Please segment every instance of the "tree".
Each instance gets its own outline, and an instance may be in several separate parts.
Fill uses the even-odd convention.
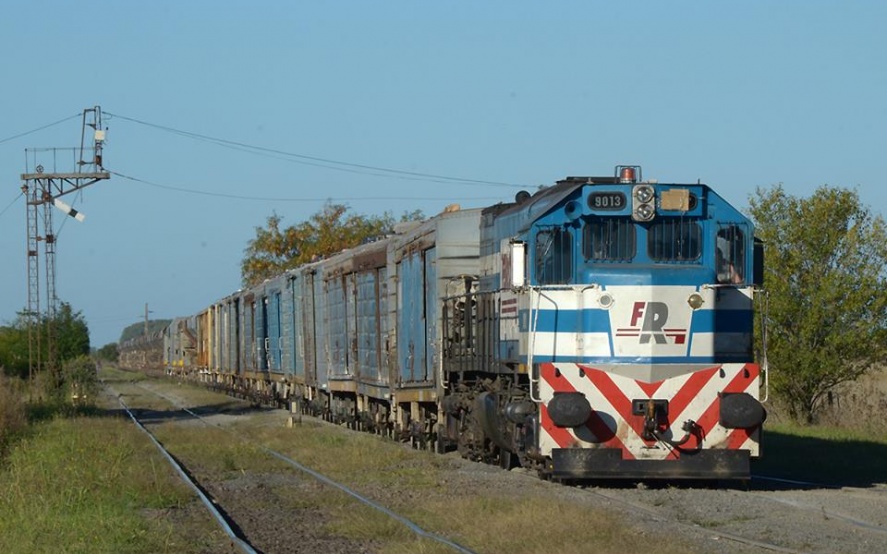
[[[21,325],[21,317],[19,317],[15,323],[11,325],[0,327],[0,365],[4,370],[6,374],[11,376],[28,377],[29,355],[29,342],[28,338],[27,327]]]
[[[96,357],[101,360],[112,362],[117,362],[119,357],[118,347],[117,343],[108,343],[96,351]]]
[[[813,423],[828,392],[841,383],[852,381],[887,359],[887,278],[887,235],[883,218],[872,214],[867,207],[861,205],[857,191],[821,186],[808,198],[799,198],[786,194],[781,185],[767,190],[758,188],[750,200],[750,212],[756,223],[758,237],[764,241],[766,250],[765,287],[770,298],[767,313],[769,365],[772,369],[770,381],[777,396],[784,401],[792,418]]]
[[[56,350],[59,363],[81,356],[87,356],[90,351],[89,332],[88,327],[80,312],[74,312],[70,304],[62,302],[58,310],[54,324]]]
[[[41,347],[40,358],[50,369],[59,370],[65,361],[82,355],[88,355],[90,350],[88,327],[80,312],[75,312],[69,303],[61,302],[55,317],[51,322],[45,315],[40,317],[38,329]],[[4,366],[7,374],[27,377],[29,369],[29,349],[28,318],[21,312],[12,325],[0,328],[0,366]],[[48,342],[49,325],[52,325],[56,358],[49,361]]]
[[[144,337],[146,332],[146,326],[144,322],[132,324],[123,329],[119,340],[119,344],[123,344],[132,339]],[[147,323],[147,334],[153,334],[159,332],[166,328],[173,321],[170,319],[158,319],[156,320],[149,320]]]
[[[248,242],[241,265],[242,281],[247,288],[292,268],[316,259],[322,258],[392,232],[396,220],[387,212],[381,216],[367,216],[347,213],[349,208],[343,204],[326,203],[320,211],[312,215],[307,221],[281,229],[282,218],[275,213],[267,218],[267,228],[256,227],[256,237]],[[403,214],[401,221],[421,219],[423,214],[419,211]]]

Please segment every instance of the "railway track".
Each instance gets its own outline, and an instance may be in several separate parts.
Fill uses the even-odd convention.
[[[603,509],[645,529],[652,535],[704,544],[702,552],[715,551],[728,553],[771,552],[887,552],[887,489],[850,489],[760,475],[753,477],[750,490],[693,488],[682,486],[639,488],[593,488],[568,487],[543,482],[528,474],[505,472],[479,464],[466,464],[466,471],[483,473],[488,480],[481,487],[509,490],[544,488],[543,493],[598,510]],[[144,393],[153,395],[181,412],[183,416],[206,425],[227,430],[209,410],[189,409],[179,393],[150,381],[148,386],[138,385]],[[308,475],[306,471],[265,450],[267,454]],[[470,551],[457,544],[452,551]],[[290,458],[278,451],[273,451],[285,458]]]
[[[132,412],[120,396],[115,393],[123,409],[136,426],[149,437],[152,443],[161,453],[174,469],[179,476],[195,493],[222,530],[229,538],[233,546],[246,554],[257,554],[257,550],[241,533],[235,530],[237,524],[208,497],[207,493],[187,470],[157,439]]]
[[[381,513],[404,526],[416,535],[447,547],[452,551],[462,554],[476,554],[473,550],[423,528],[408,518],[372,500],[341,483],[320,472],[310,468],[277,451],[248,438],[230,429],[210,422],[204,417],[185,406],[181,402],[155,390],[136,383],[137,387],[164,400],[174,407],[207,426],[224,430],[238,440],[250,443],[268,455],[311,477],[326,486],[339,490],[356,501]],[[207,492],[182,463],[171,454],[168,450],[129,408],[119,394],[111,387],[106,385],[118,399],[122,407],[137,427],[148,435],[153,443],[173,467],[182,479],[198,496],[203,504],[231,541],[233,546],[246,554],[256,554],[261,551],[256,548],[240,530],[242,525],[218,505],[218,501],[209,497]]]

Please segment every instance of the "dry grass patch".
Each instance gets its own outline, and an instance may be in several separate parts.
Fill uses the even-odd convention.
[[[426,452],[411,450],[399,443],[333,426],[308,421],[289,430],[279,424],[275,427],[262,428],[253,433],[253,438],[311,468],[322,472],[334,478],[346,479],[353,484],[397,485],[417,489],[435,488],[442,484],[441,470],[453,468],[453,461],[445,457]]]
[[[184,426],[169,422],[153,427],[152,431],[160,442],[193,469],[223,478],[227,475],[234,475],[246,470],[259,473],[285,471],[289,466],[270,456],[254,443],[247,442],[222,429],[205,425],[195,420],[192,424]]]
[[[600,553],[623,553],[649,550],[653,538],[625,524],[617,515],[603,510],[560,501],[552,497],[526,497],[500,496],[489,491],[477,491],[477,495],[435,500],[421,507],[423,521],[432,528],[447,529],[456,541],[469,546],[478,552],[496,553],[501,552],[580,554],[591,552]],[[686,547],[672,541],[666,545],[656,540],[656,553],[663,554],[686,552]]]

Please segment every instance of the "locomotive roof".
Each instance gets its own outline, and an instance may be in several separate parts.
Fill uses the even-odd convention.
[[[610,176],[604,177],[585,177],[569,176],[554,185],[542,188],[531,195],[525,191],[519,192],[516,196],[515,202],[497,204],[484,209],[483,214],[491,213],[497,216],[504,215],[526,209],[543,202],[549,205],[554,205],[570,195],[577,189],[587,184],[615,184],[619,182],[618,178]]]

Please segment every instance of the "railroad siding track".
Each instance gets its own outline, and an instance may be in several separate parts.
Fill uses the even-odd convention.
[[[196,494],[212,517],[219,525],[231,541],[232,545],[246,554],[256,554],[256,550],[245,537],[235,521],[226,513],[212,502],[203,488],[186,469],[157,439],[132,412],[120,396],[114,393],[126,413],[138,428],[145,433],[180,477]]]
[[[231,434],[234,439],[251,443],[266,454],[307,475],[324,485],[340,491],[360,503],[380,512],[403,525],[416,535],[447,547],[452,551],[462,554],[476,554],[472,550],[446,538],[427,531],[406,517],[391,510],[323,474],[304,465],[277,451],[257,443],[229,429],[211,422],[205,417],[186,407],[182,401],[136,383],[138,388],[167,402],[172,406],[205,425],[222,429]],[[230,513],[225,510],[220,498],[210,495],[183,463],[172,455],[145,425],[151,425],[150,418],[141,418],[137,414],[142,410],[131,410],[126,404],[123,399],[112,387],[108,387],[117,398],[128,415],[139,429],[146,433],[183,480],[193,489],[209,512],[230,539],[234,547],[247,554],[254,554],[262,551],[248,540],[249,526],[247,522],[239,522]],[[296,551],[316,551],[314,546],[304,549],[297,547]],[[362,547],[351,551],[362,552]],[[147,414],[156,414],[157,412],[149,410]],[[299,537],[292,537],[294,541],[299,542]],[[150,420],[143,423],[142,419]]]

